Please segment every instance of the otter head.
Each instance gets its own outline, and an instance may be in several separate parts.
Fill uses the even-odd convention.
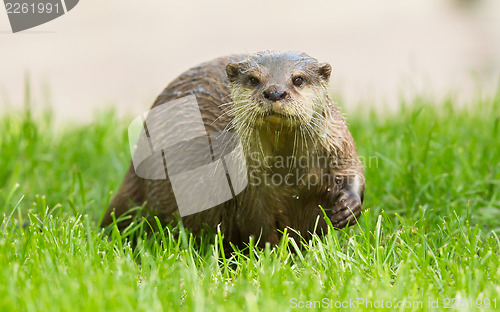
[[[321,114],[327,102],[327,87],[331,72],[331,66],[326,63],[320,63],[315,59],[303,53],[295,52],[261,52],[250,56],[246,59],[237,63],[229,63],[225,68],[230,85],[233,104],[232,110],[235,120],[246,125],[281,125],[296,126],[308,124]]]

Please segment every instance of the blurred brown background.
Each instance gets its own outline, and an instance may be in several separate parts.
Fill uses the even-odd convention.
[[[410,97],[420,92],[438,99],[451,92],[456,95],[458,105],[470,103],[477,95],[491,93],[498,84],[500,75],[500,0],[467,0],[297,1],[179,1],[83,0],[72,11],[58,19],[25,32],[12,35],[5,10],[0,10],[0,112],[23,105],[24,75],[29,73],[33,91],[34,109],[51,104],[60,118],[88,121],[95,110],[114,105],[126,114],[137,114],[149,108],[155,97],[170,81],[187,68],[222,55],[263,50],[300,50],[333,65],[332,94],[347,111],[358,106],[398,107],[401,96]]]

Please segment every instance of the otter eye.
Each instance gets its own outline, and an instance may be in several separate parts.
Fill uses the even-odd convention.
[[[257,86],[260,82],[258,78],[251,76],[248,80],[250,85],[253,86]]]
[[[302,85],[304,81],[302,77],[295,77],[295,79],[294,77],[292,81],[293,85],[294,85],[298,87]]]

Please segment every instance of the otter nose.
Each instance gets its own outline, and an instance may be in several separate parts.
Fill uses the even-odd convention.
[[[263,92],[263,94],[264,98],[273,102],[283,100],[289,94],[285,91],[279,90],[267,90]]]

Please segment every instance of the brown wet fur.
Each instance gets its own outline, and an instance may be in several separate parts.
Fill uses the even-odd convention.
[[[296,230],[307,240],[312,232],[325,233],[328,227],[320,207],[322,206],[335,228],[340,228],[355,224],[360,215],[364,189],[364,172],[356,151],[356,146],[339,109],[322,90],[327,89],[331,68],[328,64],[318,62],[305,54],[294,52],[263,52],[253,55],[236,55],[219,58],[190,69],[169,84],[156,100],[152,107],[195,93],[207,132],[220,132],[226,129],[233,129],[240,135],[249,168],[259,168],[252,173],[254,178],[262,176],[265,172],[284,175],[292,171],[292,176],[321,174],[322,183],[314,186],[292,185],[249,185],[232,200],[210,209],[182,218],[183,226],[198,235],[205,229],[216,232],[218,225],[227,242],[243,247],[253,235],[261,247],[267,242],[274,246],[280,241],[282,231],[287,228]],[[103,227],[112,223],[112,211],[118,218],[133,207],[145,205],[143,213],[153,224],[152,216],[157,216],[165,224],[178,222],[178,210],[170,181],[142,179],[136,175],[131,164],[120,188],[112,200],[101,223]],[[291,112],[282,110],[289,106],[259,98],[264,90],[287,90],[288,97],[296,100],[297,114],[306,116],[299,108],[309,101],[308,97],[314,88],[319,86],[321,103],[311,106],[310,111],[320,117],[319,128],[305,135],[294,126],[300,118],[288,119],[282,115],[265,117],[265,113],[259,113],[250,130],[246,132],[233,111],[238,102],[238,95],[252,94],[255,106],[262,110],[277,111],[286,115]],[[263,167],[259,155],[289,157],[310,154],[324,156],[329,159],[329,164],[302,168],[283,168]],[[304,75],[312,89],[307,89],[308,85],[299,88],[295,87],[288,81],[294,72]],[[249,74],[259,75],[263,86],[253,87],[247,84]],[[131,219],[119,223],[120,230],[126,227]],[[291,236],[297,239],[293,231],[288,230]],[[244,110],[240,110],[239,114],[250,114]],[[292,103],[285,99],[282,103]],[[306,118],[301,123],[307,124]]]

